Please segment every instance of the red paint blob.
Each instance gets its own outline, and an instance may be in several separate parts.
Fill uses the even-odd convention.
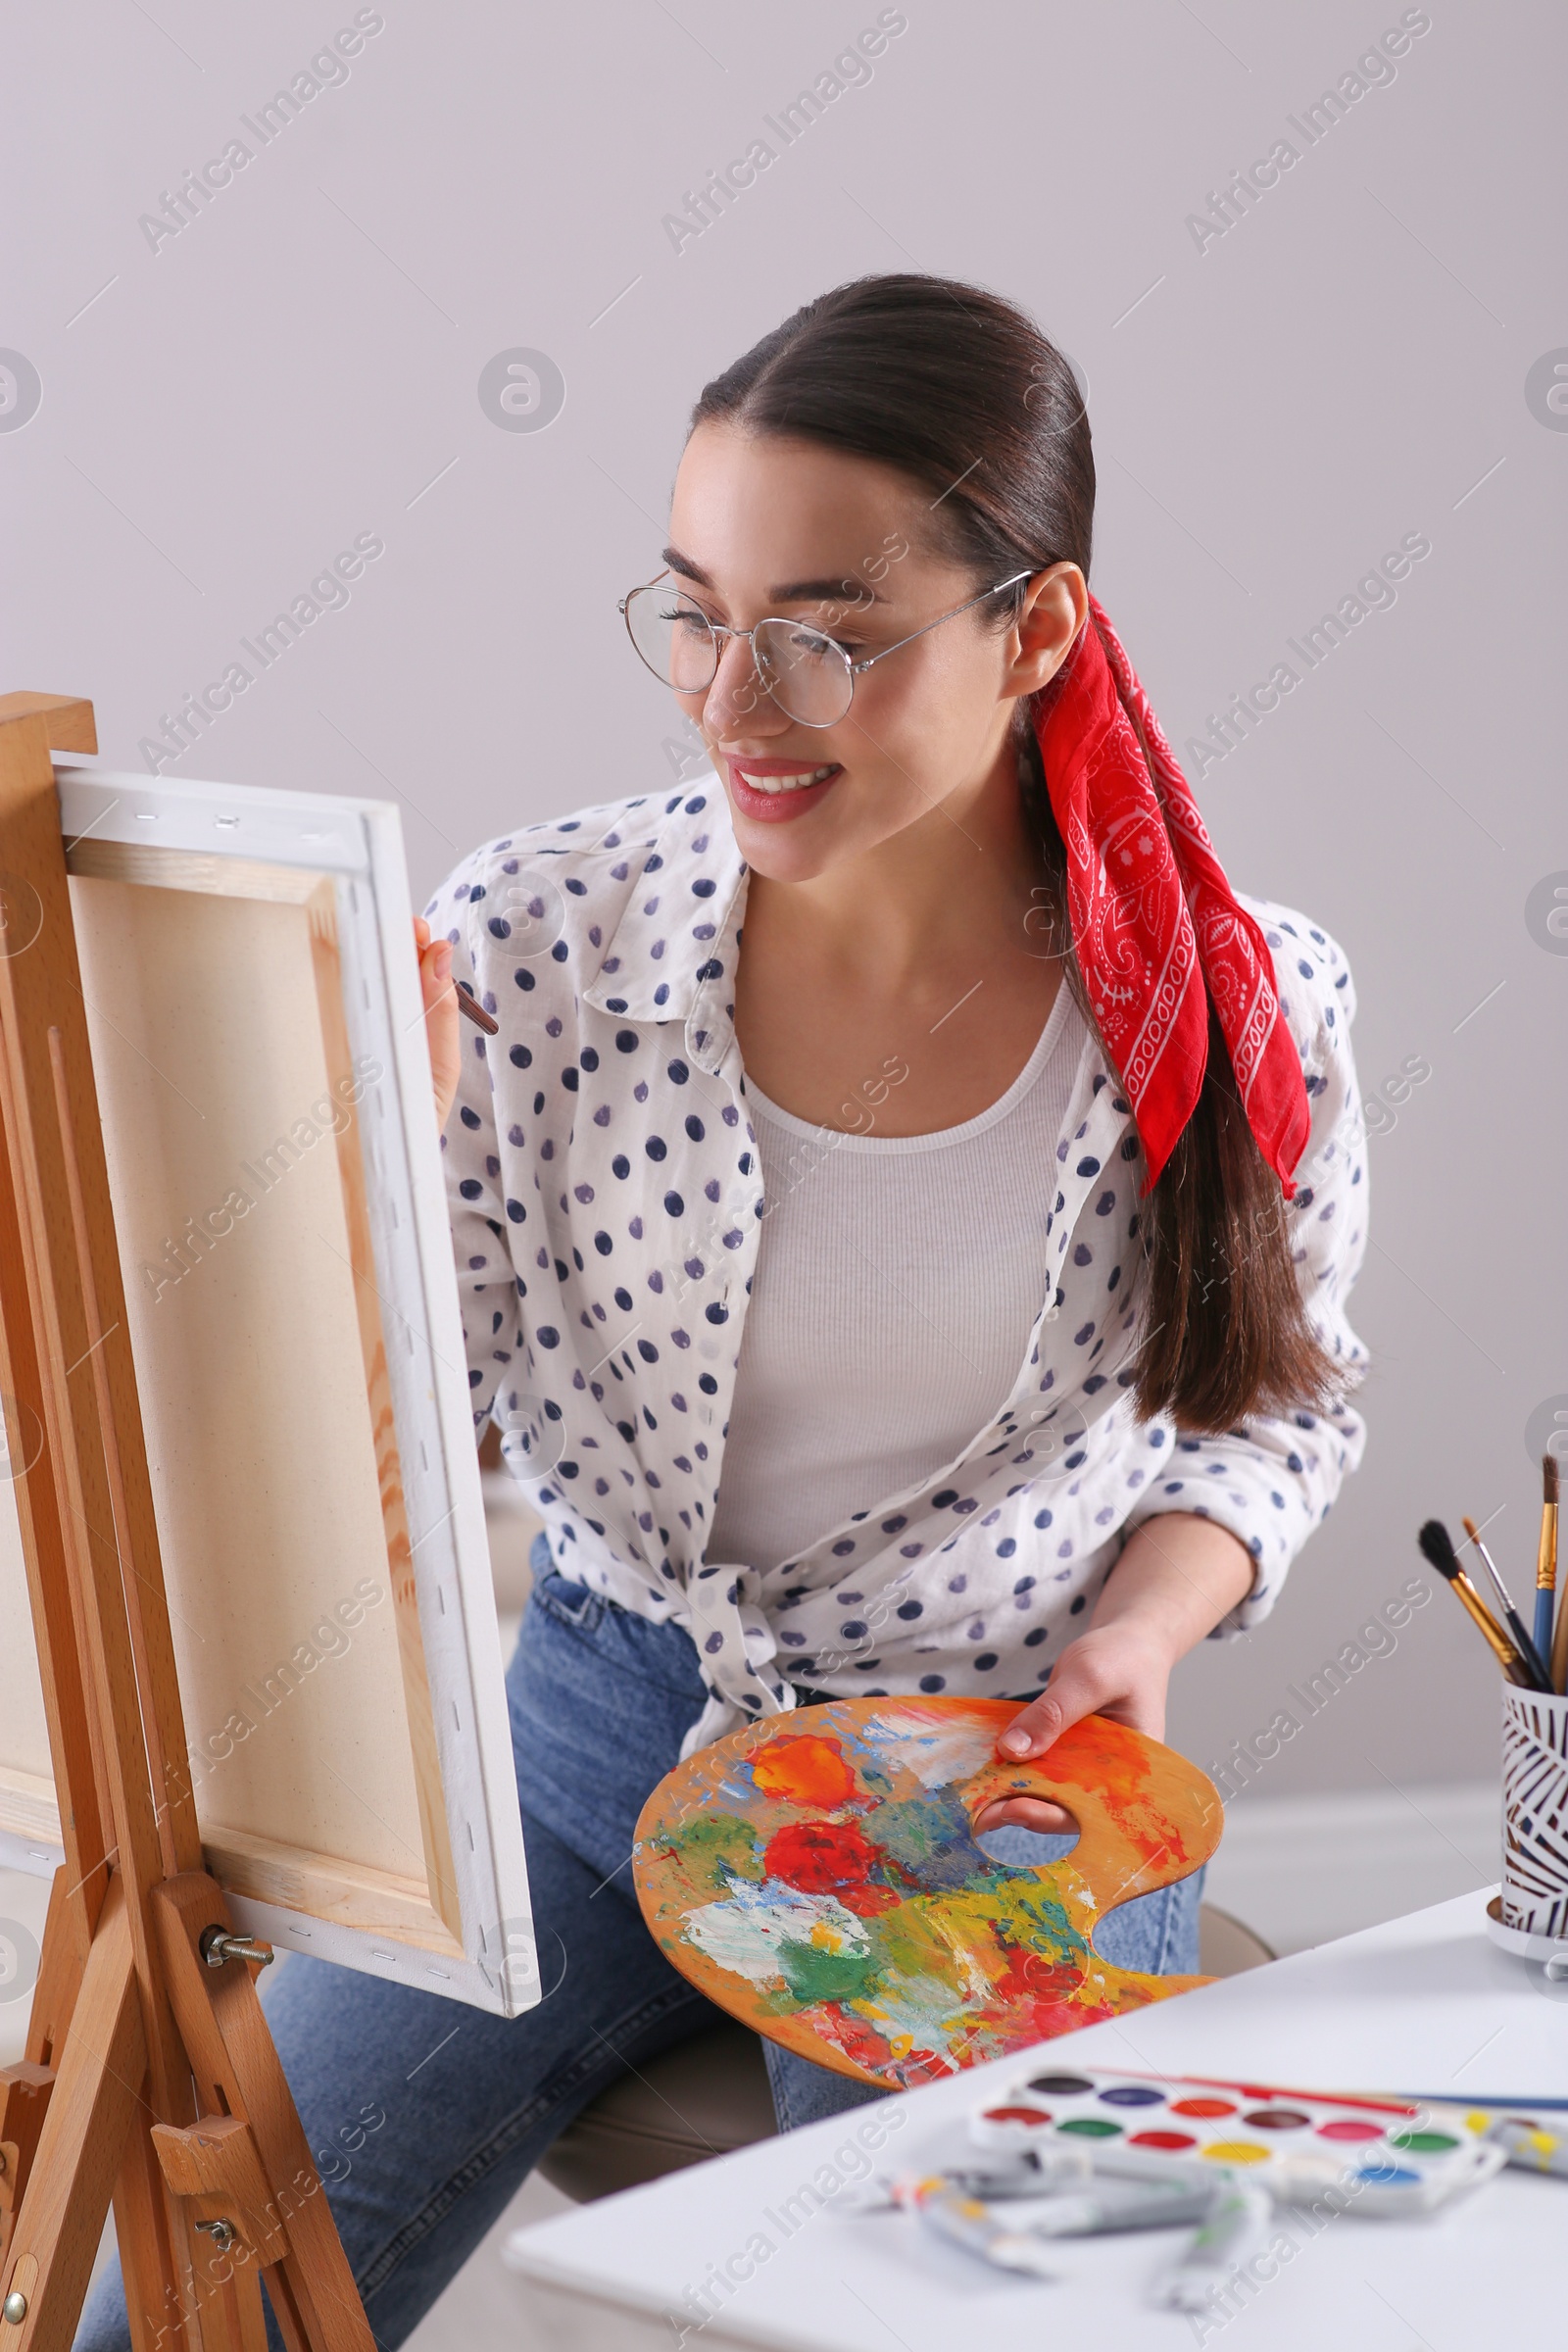
[[[1045,1954],[1015,1948],[1006,1954],[1007,1967],[995,1981],[992,1997],[1000,2009],[1008,2010],[1032,1999],[1074,1994],[1085,1983],[1085,1966],[1070,1957],[1056,1959]]]
[[[1337,2141],[1364,2141],[1383,2137],[1382,2126],[1350,2119],[1344,2119],[1330,2122],[1319,2127],[1317,2135]]]
[[[1193,2147],[1198,2144],[1193,2135],[1161,2130],[1152,2130],[1131,2135],[1129,2145],[1157,2149],[1164,2151],[1176,2151]]]
[[[885,1860],[879,1848],[869,1842],[858,1823],[834,1824],[818,1821],[785,1825],[768,1840],[763,1857],[767,1875],[802,1892],[833,1895],[854,1913],[863,1916],[892,1907],[900,1900],[897,1890],[872,1875],[881,1873]]]
[[[834,1811],[857,1793],[857,1783],[838,1740],[808,1735],[771,1739],[752,1759],[753,1782],[764,1794],[824,1811]]]
[[[1015,2124],[1028,2127],[1042,2127],[1052,2122],[1051,2112],[1042,2109],[1024,2106],[1006,2106],[984,2111],[981,2120],[989,2124]]]
[[[1187,2117],[1208,2119],[1230,2116],[1238,2111],[1233,2103],[1210,2097],[1195,2097],[1171,2102],[1171,2112]]]

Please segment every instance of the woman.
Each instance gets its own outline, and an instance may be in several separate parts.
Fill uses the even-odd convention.
[[[712,2018],[642,1929],[625,1869],[637,1811],[676,1758],[738,1725],[826,1694],[940,1690],[1026,1700],[1001,1744],[1030,1756],[1094,1709],[1160,1737],[1170,1668],[1200,1639],[1256,1625],[1364,1441],[1344,1396],[1363,1354],[1344,1315],[1366,1223],[1345,958],[1303,916],[1232,897],[1154,718],[1088,584],[1094,477],[1088,422],[1068,366],[1015,308],[968,285],[897,275],[857,281],[805,308],[703,392],[680,466],[661,575],[623,605],[633,648],[703,734],[714,774],[532,827],[476,851],[438,891],[419,941],[477,1429],[494,1416],[547,1528],[509,1686],[545,1999],[512,2024],[296,1958],[280,1974],[268,2009],[377,2335],[396,2345],[455,2272],[555,2134],[612,2079]],[[1100,1940],[1123,1965],[1195,1969],[1197,1881],[1124,1906]],[[869,2094],[765,2045],[785,2128]],[[984,1830],[1059,1830],[1054,1808],[1022,1798],[993,1808]],[[368,2101],[386,2117],[351,2157],[324,2161]],[[460,1030],[453,982],[495,1013],[496,1038]]]

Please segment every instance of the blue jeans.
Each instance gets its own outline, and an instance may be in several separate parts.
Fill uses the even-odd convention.
[[[666,1962],[642,1923],[628,1870],[635,1821],[648,1793],[669,1769],[706,1697],[690,1637],[675,1626],[642,1620],[555,1571],[541,1541],[535,1544],[535,1582],[507,1685],[544,2000],[512,2021],[296,1954],[262,1984],[262,1999],[373,2331],[383,2346],[398,2347],[465,2263],[554,2139],[615,2078],[713,2023],[719,2013]],[[1126,1905],[1106,1922],[1096,1946],[1120,1965],[1172,1974],[1196,1970],[1198,1877]],[[780,2129],[790,2130],[883,2095],[763,2041]],[[118,2268],[107,2270],[88,2299],[75,2352],[128,2352],[130,2338]],[[1004,1830],[985,1841],[1007,1860],[1041,1859],[1070,1843]],[[283,2352],[270,2312],[269,2341]]]

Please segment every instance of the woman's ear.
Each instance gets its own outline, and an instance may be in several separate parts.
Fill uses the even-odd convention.
[[[1062,562],[1032,576],[1025,588],[1023,602],[1015,623],[1016,650],[1010,662],[1003,691],[1008,699],[1037,693],[1060,667],[1088,616],[1088,590],[1082,571],[1074,563]]]

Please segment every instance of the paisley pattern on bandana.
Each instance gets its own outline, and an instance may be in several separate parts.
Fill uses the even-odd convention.
[[[1102,606],[1091,596],[1089,619],[1067,663],[1038,701],[1036,728],[1054,811],[1067,851],[1069,914],[1074,947],[1103,1042],[1131,1102],[1147,1163],[1146,1193],[1152,1188],[1196,1106],[1206,1067],[1209,1001],[1218,1016],[1252,1133],[1290,1200],[1311,1123],[1298,1056],[1276,995],[1272,960],[1260,927],[1233,896],[1181,768]]]

